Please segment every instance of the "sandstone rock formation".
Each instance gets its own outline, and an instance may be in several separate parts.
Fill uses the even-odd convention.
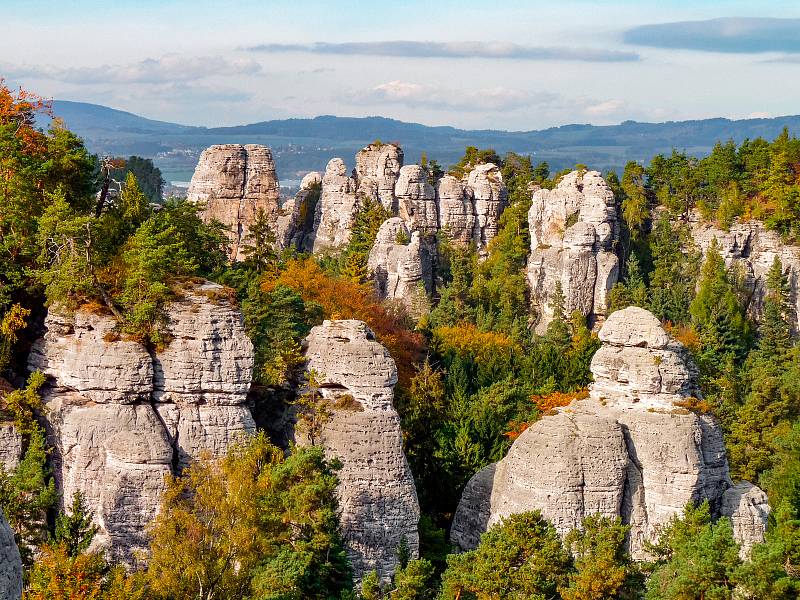
[[[393,213],[397,213],[397,204],[395,196],[395,186],[403,163],[404,155],[402,149],[394,144],[384,144],[376,142],[368,145],[356,154],[356,171],[358,183],[358,192],[365,197],[370,197],[380,202],[385,208]]]
[[[188,284],[177,300],[166,308],[173,341],[158,352],[119,337],[113,317],[79,310],[71,316],[51,309],[45,322],[46,335],[33,345],[28,367],[41,370],[51,378],[45,393],[48,438],[55,450],[53,456],[56,483],[64,502],[69,502],[76,491],[83,494],[99,530],[94,543],[116,559],[132,565],[138,550],[146,549],[145,526],[156,514],[166,474],[177,472],[204,449],[217,456],[225,453],[233,438],[256,428],[248,409],[243,405],[251,382],[254,350],[244,331],[241,315],[229,300],[226,289],[214,283]]]
[[[441,229],[446,232],[453,241],[465,246],[472,243],[476,220],[471,188],[466,188],[463,182],[450,175],[446,175],[437,182],[437,201]]]
[[[368,258],[368,269],[375,286],[376,293],[380,299],[396,300],[404,304],[412,315],[419,316],[428,310],[428,294],[432,292],[433,282],[431,248],[422,242],[419,231],[410,231],[401,217],[393,217],[384,222],[377,233],[375,242]]]
[[[680,405],[700,396],[696,383],[696,370],[683,346],[669,337],[651,313],[633,306],[611,315],[600,330],[600,339],[605,343],[592,359],[591,369],[595,382],[591,385],[589,398],[574,403],[534,423],[514,443],[504,459],[476,474],[466,487],[451,530],[451,540],[461,549],[474,548],[482,531],[512,514],[539,508],[562,535],[579,526],[584,517],[595,513],[620,517],[631,526],[628,543],[633,558],[645,558],[644,542],[656,540],[660,527],[682,511],[687,502],[708,499],[715,514],[732,516],[737,538],[745,545],[762,540],[768,509],[761,501],[760,490],[747,484],[731,487],[721,429],[714,417],[695,413]]]
[[[337,491],[339,503],[341,528],[356,580],[375,568],[383,580],[387,580],[397,567],[397,547],[405,537],[413,556],[417,556],[419,508],[413,479],[402,448],[402,434],[398,415],[393,406],[393,388],[397,381],[396,365],[386,349],[375,340],[374,333],[360,320],[326,321],[313,328],[303,344],[307,361],[307,371],[316,371],[320,385],[320,392],[327,401],[332,416],[324,423],[319,441],[325,449],[327,456],[339,458],[343,465],[338,474],[340,481]]]
[[[23,570],[19,551],[14,538],[14,534],[1,509],[0,511],[0,600],[17,600],[21,598],[23,583]]]
[[[428,174],[420,165],[408,165],[401,168],[395,188],[395,195],[397,200],[398,214],[408,226],[410,230],[419,231],[424,234],[435,234],[439,226],[437,208],[435,197],[435,191],[428,181]]]
[[[334,158],[328,163],[324,177],[322,178],[320,198],[316,205],[311,247],[314,253],[329,251],[339,249],[347,244],[358,208],[355,179],[349,176],[344,161],[339,158]]]
[[[18,464],[22,456],[22,437],[13,422],[8,422],[4,423],[0,423],[0,464],[5,470],[10,471],[14,469]]]
[[[473,233],[473,238],[480,254],[486,256],[488,244],[498,231],[500,217],[507,204],[507,190],[503,182],[501,170],[491,162],[477,166],[470,171],[466,184],[470,191],[470,195],[473,201],[475,218]]]
[[[259,145],[224,144],[212,146],[203,151],[187,192],[187,200],[206,205],[202,216],[208,221],[215,219],[227,226],[231,245],[230,254],[232,260],[241,260],[245,258],[242,250],[251,226],[260,210],[266,214],[281,247],[294,232],[285,229],[290,225],[287,221],[279,225],[278,220],[282,213],[280,205],[280,189],[271,152],[268,147]]]
[[[619,261],[614,249],[619,238],[619,223],[613,193],[597,171],[574,171],[564,176],[554,190],[540,189],[535,191],[528,217],[531,240],[531,253],[528,264],[528,279],[533,307],[537,316],[535,328],[537,333],[544,333],[552,317],[551,301],[559,281],[564,295],[567,313],[577,310],[589,318],[591,325],[598,325],[605,316],[609,292],[618,279]]]
[[[764,533],[768,520],[770,509],[767,495],[759,488],[747,482],[743,481],[726,490],[722,499],[721,513],[731,519],[734,531],[734,538],[740,545],[740,556],[744,559],[748,558],[754,545],[764,541]]]
[[[713,240],[717,240],[719,251],[725,260],[727,266],[742,269],[744,277],[744,282],[750,293],[748,308],[749,315],[758,321],[761,317],[766,291],[766,276],[776,256],[780,258],[784,272],[788,277],[791,293],[790,299],[795,309],[796,320],[794,324],[795,333],[800,332],[800,246],[784,244],[777,232],[767,230],[763,223],[755,220],[734,223],[727,232],[702,221],[697,212],[691,215],[691,236],[704,254],[711,245]]]

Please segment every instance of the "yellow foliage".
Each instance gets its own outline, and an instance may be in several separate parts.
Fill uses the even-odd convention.
[[[478,363],[484,363],[500,359],[505,360],[510,360],[512,353],[518,349],[517,344],[504,334],[495,332],[485,332],[478,330],[475,325],[468,323],[462,323],[452,327],[439,327],[433,331],[434,340],[440,352],[452,351],[461,356],[472,355]]]

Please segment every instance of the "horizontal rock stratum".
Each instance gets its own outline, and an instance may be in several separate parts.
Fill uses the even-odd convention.
[[[589,397],[541,417],[516,440],[503,460],[481,470],[466,486],[451,529],[451,541],[462,550],[475,548],[483,531],[510,515],[539,508],[562,535],[580,526],[583,518],[594,513],[619,517],[631,527],[628,543],[633,558],[645,559],[644,542],[657,540],[659,528],[681,512],[689,501],[709,500],[713,513],[730,517],[744,553],[763,537],[769,510],[765,494],[745,481],[734,487],[730,479],[721,428],[713,417],[686,409],[699,395],[696,370],[685,348],[665,332],[656,318],[645,309],[632,307],[613,313],[598,332],[603,345],[590,363],[594,378]]]

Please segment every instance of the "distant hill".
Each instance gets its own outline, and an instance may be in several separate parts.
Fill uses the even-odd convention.
[[[154,120],[100,105],[59,100],[54,102],[54,112],[74,131],[83,137],[91,150],[100,154],[125,155],[135,154],[152,158],[170,180],[187,180],[203,148],[216,143],[260,143],[273,147],[280,179],[294,179],[304,172],[323,169],[330,158],[340,156],[352,165],[354,152],[375,139],[398,142],[404,147],[407,163],[417,162],[422,152],[446,165],[456,162],[468,145],[494,149],[499,153],[510,151],[533,155],[536,161],[546,160],[554,170],[581,163],[600,170],[621,169],[628,160],[648,161],[655,154],[677,148],[698,155],[708,154],[716,141],[732,139],[740,143],[743,139],[756,137],[775,138],[785,126],[793,133],[800,134],[800,116],[736,120],[722,118],[662,123],[625,122],[613,126],[569,125],[536,131],[466,130],[446,126],[434,127],[381,117],[349,117],[321,116],[310,119],[274,120],[229,127],[210,128],[184,125]]]

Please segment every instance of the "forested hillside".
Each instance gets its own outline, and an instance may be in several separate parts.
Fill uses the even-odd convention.
[[[360,151],[357,177],[336,160],[306,181],[292,204],[278,204],[277,180],[259,186],[273,156],[261,147],[216,147],[205,153],[187,199],[154,204],[163,182],[153,166],[131,158],[126,167],[103,162],[58,119],[45,132],[36,125],[51,108],[37,96],[0,85],[0,407],[7,436],[1,434],[0,507],[12,528],[24,570],[24,598],[283,599],[489,599],[791,599],[800,596],[800,350],[797,309],[800,264],[783,263],[800,244],[800,140],[789,134],[741,139],[725,121],[706,131],[718,142],[701,158],[678,149],[608,171],[644,150],[626,150],[609,158],[591,152],[564,170],[563,153],[550,160],[468,144],[457,161],[420,137],[420,165],[405,165],[398,146],[376,141]],[[765,490],[771,510],[763,539],[740,553],[739,526],[711,495],[700,491],[670,513],[632,558],[631,531],[640,525],[621,507],[585,515],[566,533],[544,507],[512,513],[487,529],[476,548],[455,548],[451,528],[469,480],[547,427],[599,398],[600,376],[622,387],[638,384],[663,362],[678,383],[664,411],[643,393],[629,402],[660,427],[649,437],[663,447],[689,419],[701,434],[721,431],[720,487],[747,481]],[[117,410],[109,421],[142,422],[147,409],[172,436],[118,435],[103,446],[104,468],[126,474],[118,496],[63,495],[94,463],[63,481],[73,447],[66,433],[70,402],[83,411]],[[343,485],[358,486],[374,474],[366,467],[354,474],[345,433],[372,441],[362,464],[411,470],[399,494],[419,511],[418,523],[376,562],[355,544],[379,538],[410,514],[386,516],[392,502],[376,503],[343,495]],[[602,330],[616,311],[638,306],[656,317],[645,334]],[[135,512],[145,483],[159,493],[153,520],[132,519],[116,530],[95,515]],[[208,355],[233,357],[211,376],[186,356],[208,326]],[[528,136],[525,149],[555,134],[579,136],[579,145],[607,145],[598,131],[577,128]],[[259,151],[264,169],[236,180],[225,152],[250,166]],[[757,227],[763,248],[741,246],[737,228]],[[209,447],[190,448],[181,442],[204,427]],[[364,337],[339,360],[323,361],[340,344],[354,344],[355,331]],[[143,535],[142,546],[113,554],[133,532]],[[698,139],[665,137],[665,145],[695,149]],[[101,387],[92,378],[109,363],[116,376]],[[231,141],[259,141],[255,130],[236,131]],[[352,515],[364,514],[379,524],[364,532]],[[648,351],[646,365],[625,364],[625,356]],[[551,466],[530,455],[527,467],[546,473]],[[624,358],[594,363],[602,347]],[[108,181],[125,175],[119,194],[108,194]],[[624,123],[608,135],[651,126]],[[560,202],[570,209],[560,216],[546,212]],[[701,230],[719,232],[704,245],[698,239]],[[325,451],[335,444],[346,447],[340,456]],[[76,419],[75,428],[89,427],[89,416]],[[9,460],[13,437],[20,460]],[[136,355],[134,366],[112,362]],[[201,416],[181,430],[192,410]],[[363,165],[377,156],[375,173]]]

